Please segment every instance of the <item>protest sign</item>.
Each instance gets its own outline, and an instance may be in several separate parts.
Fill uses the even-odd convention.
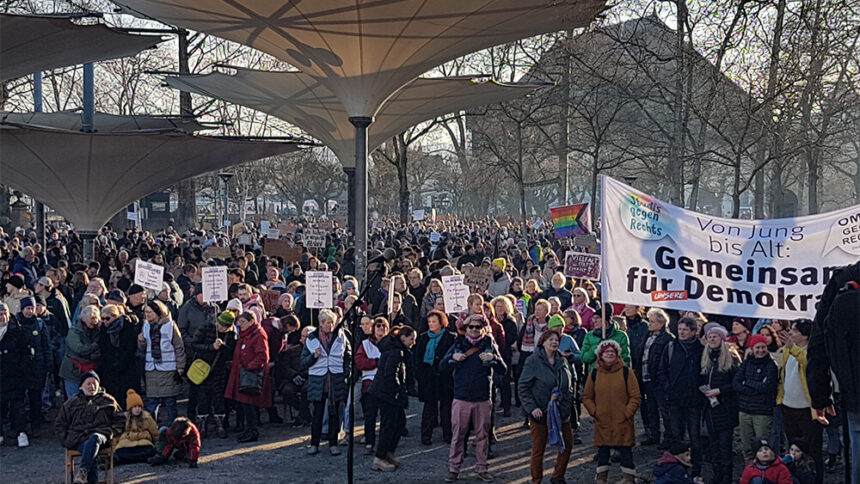
[[[565,276],[580,279],[584,279],[594,281],[600,281],[600,256],[597,254],[590,254],[571,251],[567,251],[564,264],[564,272]]]
[[[243,234],[239,236],[238,241],[239,245],[253,245],[253,239],[251,235],[249,234]]]
[[[263,234],[269,233],[268,232],[271,227],[271,223],[267,220],[263,220],[260,224],[260,232]]]
[[[325,241],[326,231],[319,229],[305,229],[303,233],[303,237],[304,245],[309,248],[325,248]]]
[[[493,273],[489,267],[463,267],[463,273],[465,276],[465,283],[474,293],[483,294],[487,289]]]
[[[306,306],[309,308],[333,308],[333,294],[332,273],[320,271],[308,271],[306,274]]]
[[[455,275],[451,276],[442,276],[443,294],[446,313],[455,313],[467,311],[467,299],[470,293],[469,287],[463,283],[465,278],[463,275]]]
[[[228,300],[227,266],[203,266],[201,273],[201,282],[204,302],[218,302]]]
[[[389,284],[387,296],[387,314],[391,314],[393,310],[393,303],[395,290],[394,289],[394,278],[391,278]]]
[[[232,225],[232,227],[231,234],[233,238],[237,237],[242,233],[244,229],[244,225],[241,221],[237,223]]]
[[[279,223],[278,225],[278,229],[280,233],[285,235],[288,234],[295,234],[296,230],[296,226],[286,223]]]
[[[430,233],[429,238],[430,242],[436,244],[434,243],[438,243],[441,239],[441,235],[435,231]]]
[[[159,265],[145,262],[138,259],[135,266],[134,283],[152,291],[159,292],[162,290],[163,282],[164,267]]]
[[[420,210],[415,210],[413,213],[413,221],[423,221],[425,216],[425,211],[422,209],[418,209]]]
[[[295,246],[291,246],[289,241],[284,240],[272,239],[268,238],[264,240],[263,250],[263,254],[273,257],[280,257],[287,262],[297,262],[301,260],[301,255],[302,251],[300,247]]]
[[[281,295],[281,292],[276,290],[268,289],[260,292],[261,299],[265,307],[268,312],[275,312],[277,309],[277,304],[279,299]]]
[[[280,237],[280,233],[279,229],[275,228],[270,228],[267,232],[266,237],[269,239],[277,239]]]
[[[219,247],[214,245],[210,245],[202,254],[204,260],[213,259],[218,259],[225,260],[231,258],[231,251],[229,247]]]
[[[532,225],[533,228],[535,229],[539,229],[543,224],[543,220],[539,218],[537,219],[536,219]]]
[[[833,212],[802,217],[764,220],[727,219],[694,212],[661,201],[604,175],[602,179],[602,215],[601,259],[603,267],[603,298],[618,303],[659,307],[741,317],[784,319],[812,318],[823,288],[838,267],[856,262],[860,253],[860,205]]]
[[[517,311],[523,315],[525,317],[527,313],[527,306],[525,300],[521,299],[517,299],[515,303],[516,312]]]

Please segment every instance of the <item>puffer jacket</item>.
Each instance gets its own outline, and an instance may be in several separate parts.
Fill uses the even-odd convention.
[[[647,323],[638,316],[627,320],[627,334],[629,342],[631,361],[631,367],[639,375],[640,373],[645,342],[650,334]]]
[[[116,441],[115,448],[128,448],[148,445],[153,446],[158,437],[158,428],[153,418],[147,411],[143,410],[139,420],[133,417],[126,411],[126,420],[125,429]]]
[[[20,313],[18,318],[28,349],[25,360],[27,368],[26,377],[27,389],[42,389],[45,384],[45,379],[48,371],[53,369],[53,352],[51,347],[49,330],[41,318],[35,317],[26,318]]]
[[[655,484],[694,484],[693,479],[689,476],[688,471],[689,467],[683,464],[673,455],[666,450],[661,458],[657,461],[653,467],[652,472],[655,479]]]
[[[792,477],[789,470],[781,459],[777,458],[767,467],[762,469],[754,463],[751,463],[746,466],[739,481],[739,484],[750,484],[753,482],[764,482],[776,484],[792,484]],[[762,481],[752,481],[758,478]]]
[[[440,363],[440,370],[452,370],[454,383],[453,390],[454,399],[471,402],[478,402],[490,400],[490,387],[495,370],[502,373],[507,369],[493,337],[488,334],[483,337],[473,345],[462,335],[456,337],[454,342]],[[491,352],[495,357],[486,364],[480,360],[479,354],[484,352]],[[459,362],[452,359],[455,353],[467,354],[466,358]]]
[[[620,357],[626,365],[630,362],[629,351],[629,341],[626,333],[618,329],[616,324],[613,322],[607,327],[604,338],[602,329],[595,329],[587,333],[584,339],[580,354],[582,362],[587,366],[586,370],[586,374],[590,373],[594,367],[596,360],[596,356],[595,352],[597,347],[604,339],[616,341],[620,345],[621,351]]]
[[[21,328],[15,320],[13,318],[8,322],[6,331],[0,340],[0,392],[6,395],[25,390],[27,381],[25,371],[26,365],[25,363],[28,351],[26,341]]]
[[[385,337],[379,344],[380,355],[377,365],[377,372],[368,391],[377,400],[403,408],[408,408],[408,400],[406,374],[406,362],[411,356],[410,350],[402,344],[399,336],[392,334]]]
[[[557,401],[559,413],[563,423],[569,421],[573,413],[574,390],[576,386],[576,374],[564,356],[556,351],[553,364],[550,363],[544,350],[538,348],[525,362],[519,379],[517,383],[523,411],[528,418],[535,420],[531,413],[534,409],[539,408],[545,414],[554,388],[558,387],[561,396]],[[545,416],[541,419],[535,421],[545,422]]]
[[[215,324],[216,312],[217,308],[213,305],[208,303],[201,305],[197,302],[197,297],[192,297],[180,307],[176,321],[177,326],[184,342],[186,342],[186,351],[188,362],[193,361],[197,356],[193,352],[191,345],[194,336],[201,327],[207,326]]]
[[[739,411],[752,415],[772,415],[774,405],[776,401],[776,393],[779,379],[777,367],[769,353],[762,358],[756,358],[750,355],[743,361],[735,374],[732,385],[738,396],[738,405]]]
[[[99,328],[86,328],[80,320],[76,325],[71,328],[65,340],[65,353],[63,361],[60,367],[60,377],[75,383],[79,382],[81,374],[91,369],[97,368],[97,363],[101,355],[99,340]]]
[[[633,360],[634,371],[641,380],[644,376],[644,372],[645,362],[648,366],[648,375],[649,381],[656,381],[659,373],[663,355],[665,348],[675,340],[675,337],[663,327],[656,335],[647,353],[647,361],[645,361],[645,347],[651,335],[650,332],[642,342],[640,350],[638,354],[638,361],[634,355]]]
[[[733,388],[733,380],[741,361],[735,357],[735,361],[731,369],[727,371],[719,371],[717,361],[720,350],[712,350],[708,348],[711,365],[711,369],[700,376],[699,385],[709,384],[711,389],[719,389],[720,393],[717,397],[719,404],[715,407],[704,405],[704,418],[709,430],[715,432],[731,430],[739,424],[737,396]]]
[[[55,422],[55,434],[64,448],[75,449],[93,433],[99,433],[111,440],[122,432],[125,427],[125,417],[115,399],[100,388],[96,394],[89,396],[80,391],[64,403],[57,415]]]
[[[136,392],[141,392],[141,383],[137,371],[135,358],[137,347],[138,330],[123,316],[119,316],[121,326],[116,347],[112,342],[104,326],[100,334],[100,345],[101,357],[99,361],[99,373],[103,386],[108,393],[115,395],[125,395],[129,388],[133,388]]]

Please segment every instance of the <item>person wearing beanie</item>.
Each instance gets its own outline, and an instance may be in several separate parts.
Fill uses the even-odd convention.
[[[612,320],[607,321],[599,317],[599,313],[595,313],[592,317],[594,329],[588,332],[584,338],[581,350],[581,358],[583,363],[587,366],[586,373],[589,373],[596,366],[597,358],[595,351],[599,343],[609,340],[615,341],[619,345],[620,349],[619,356],[624,364],[629,364],[630,360],[629,345],[629,339],[626,333],[620,330],[616,322]],[[578,288],[574,291],[580,295],[580,288]]]
[[[744,470],[740,479],[739,484],[753,484],[762,483],[785,484],[792,484],[792,478],[790,472],[782,460],[776,456],[777,455],[766,440],[754,440],[752,447],[754,454],[754,460],[747,465]]]
[[[114,290],[109,291],[105,297],[106,303],[112,302],[120,304],[125,305],[127,301],[125,294],[121,291],[117,289],[112,289]]]
[[[580,349],[573,337],[564,332],[565,325],[566,325],[564,318],[558,314],[554,314],[549,319],[547,326],[547,330],[555,332],[559,334],[560,338],[558,350],[561,355],[566,358],[572,369],[581,364],[580,353]]]
[[[808,454],[808,446],[804,438],[794,438],[789,443],[789,453],[781,458],[786,465],[792,477],[792,480],[798,484],[814,484],[817,478],[817,476],[814,459]]]
[[[735,344],[742,359],[746,357],[747,351],[751,346],[748,341],[750,336],[750,329],[751,325],[749,320],[745,318],[734,318],[732,322],[731,333],[728,339],[729,343]]]
[[[170,458],[174,457],[177,462],[183,461],[187,462],[190,468],[198,468],[198,461],[201,444],[201,439],[199,431],[195,424],[185,417],[178,417],[169,425],[164,433],[164,446],[161,452],[151,457],[148,461],[152,466],[158,466],[167,463]]]
[[[201,360],[210,365],[209,375],[200,385],[190,384],[190,392],[196,396],[197,427],[203,438],[208,437],[210,424],[215,424],[215,434],[222,439],[227,437],[225,422],[227,411],[224,395],[229,374],[229,365],[232,359],[237,340],[234,314],[229,311],[222,311],[217,317],[214,324],[210,323],[199,327],[191,338],[190,347],[196,358]]]
[[[508,293],[510,289],[511,277],[505,270],[507,264],[506,259],[500,257],[493,260],[491,266],[492,274],[487,291],[491,298],[503,295]]]
[[[225,309],[233,313],[234,317],[238,317],[243,311],[242,301],[237,298],[234,298],[229,300]]]
[[[125,428],[114,444],[115,452],[115,464],[143,463],[156,454],[155,443],[158,438],[158,428],[150,413],[143,409],[143,401],[139,394],[133,389],[128,389],[126,395]]]
[[[707,390],[702,390],[708,402],[704,406],[703,416],[709,436],[711,463],[714,482],[718,484],[729,484],[733,478],[733,459],[732,446],[734,429],[738,424],[738,408],[737,393],[733,386],[734,377],[741,362],[735,346],[727,342],[726,330],[720,326],[712,326],[706,329],[706,346],[704,355],[702,356],[698,386],[706,386]]]
[[[13,274],[6,280],[6,289],[7,295],[2,301],[9,307],[10,315],[15,317],[20,311],[20,304],[21,300],[29,296],[31,292],[27,290],[24,283],[24,278],[19,274]]]
[[[144,313],[144,309],[147,298],[147,292],[143,287],[137,284],[132,284],[127,291],[127,303],[128,309],[132,311],[141,322],[145,321]]]
[[[17,321],[25,339],[27,348],[25,380],[25,391],[27,400],[29,404],[29,421],[31,428],[30,437],[39,438],[42,420],[42,391],[45,386],[46,378],[49,371],[53,372],[54,364],[54,355],[51,343],[50,332],[42,318],[37,315],[36,299],[30,295],[20,300],[21,311],[17,316]]]
[[[768,351],[766,338],[760,334],[755,334],[748,337],[748,343],[751,353],[741,364],[734,377],[732,386],[738,395],[739,422],[741,441],[749,445],[755,436],[770,436],[773,420],[773,410],[779,378],[776,364]],[[752,460],[753,455],[752,447],[744,446],[744,456],[746,461]]]
[[[688,470],[691,465],[691,453],[690,446],[686,442],[678,441],[671,441],[667,449],[654,465],[652,470],[655,484],[701,484],[705,481],[700,477],[690,477]]]
[[[100,448],[120,434],[125,426],[125,416],[116,400],[101,388],[99,375],[91,370],[80,374],[80,391],[66,400],[57,415],[55,422],[55,434],[64,448],[81,452],[80,464],[74,476],[74,484],[84,484],[90,482],[98,482],[97,456]]]
[[[620,356],[621,347],[615,340],[607,339],[597,344],[595,350],[595,367],[586,375],[582,403],[594,420],[594,444],[597,448],[597,456],[596,483],[607,484],[610,467],[610,452],[613,447],[618,451],[624,483],[631,484],[635,482],[636,472],[631,449],[635,443],[634,415],[641,401],[637,380],[625,365]]]

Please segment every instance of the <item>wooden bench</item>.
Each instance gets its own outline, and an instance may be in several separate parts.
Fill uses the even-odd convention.
[[[113,446],[102,446],[97,455],[107,458],[104,472],[100,472],[100,478],[99,483],[114,484],[114,450]],[[73,482],[75,470],[74,458],[82,456],[77,450],[69,449],[65,449],[65,484],[70,484]]]

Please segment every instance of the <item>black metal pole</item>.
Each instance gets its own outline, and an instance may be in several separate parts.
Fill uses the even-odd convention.
[[[369,272],[370,277],[366,279],[364,287],[358,295],[356,300],[344,316],[343,321],[346,323],[350,333],[351,357],[350,371],[348,376],[349,388],[349,403],[348,407],[349,423],[347,458],[347,484],[353,484],[354,480],[354,434],[355,422],[354,424],[355,412],[354,389],[356,381],[355,358],[356,352],[355,341],[355,337],[358,326],[357,321],[357,313],[356,309],[363,303],[364,298],[373,284],[381,275],[383,271],[381,266],[377,266],[375,270]],[[377,264],[384,264],[384,262],[380,262]]]

